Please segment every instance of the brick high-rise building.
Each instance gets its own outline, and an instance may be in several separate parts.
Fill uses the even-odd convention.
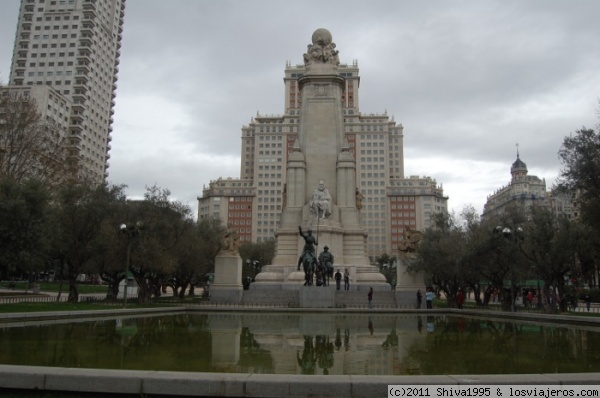
[[[60,118],[65,124],[65,142],[71,154],[78,162],[77,177],[97,183],[103,183],[108,175],[111,136],[117,84],[117,78],[124,18],[125,0],[22,0],[16,34],[8,89],[18,88],[21,95],[46,93],[52,97],[52,101],[36,99],[42,115],[52,115],[52,119]],[[28,91],[27,87],[36,88],[40,86],[47,86],[52,89],[47,91],[34,90]],[[51,105],[65,102],[65,110]]]

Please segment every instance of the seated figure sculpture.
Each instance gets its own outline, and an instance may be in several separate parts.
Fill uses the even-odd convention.
[[[313,192],[309,203],[312,215],[319,218],[326,218],[331,215],[332,205],[332,198],[328,190],[325,186],[324,182],[321,180],[317,188]]]

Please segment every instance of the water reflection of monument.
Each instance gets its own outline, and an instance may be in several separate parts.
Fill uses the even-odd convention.
[[[254,342],[272,358],[272,365],[279,374],[347,374],[390,374],[390,369],[395,369],[397,373],[418,373],[418,366],[411,358],[409,353],[424,346],[427,333],[420,333],[413,316],[371,316],[367,318],[360,315],[285,315],[278,314],[253,316],[230,314],[210,314],[209,318],[212,338],[212,365],[219,369],[235,369],[239,366],[241,341],[240,339],[242,328],[252,334]],[[254,369],[256,373],[261,373],[261,369]]]
[[[370,265],[366,253],[367,233],[361,224],[357,200],[356,164],[344,131],[344,113],[342,108],[345,80],[340,71],[338,54],[329,31],[320,28],[314,32],[306,54],[304,54],[305,72],[298,80],[302,105],[299,117],[298,139],[288,157],[284,204],[280,227],[277,231],[277,251],[272,265],[264,266],[251,289],[300,289],[304,281],[304,271],[297,271],[297,261],[304,245],[298,234],[298,226],[313,230],[321,247],[327,245],[336,258],[336,266],[350,269],[352,281],[350,285],[352,289],[367,289],[372,286],[376,289],[389,289],[384,276],[379,273],[376,267]]]

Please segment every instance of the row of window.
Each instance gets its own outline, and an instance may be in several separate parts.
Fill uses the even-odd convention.
[[[43,52],[45,53],[39,53],[40,58],[46,58],[47,56],[50,58],[57,57],[57,54],[57,53],[54,52],[48,53]],[[75,53],[73,52],[65,53],[63,52],[59,52],[58,57],[63,58],[64,58],[66,53],[70,58],[71,57],[75,57]],[[38,53],[31,53],[30,56],[32,58],[36,58],[38,57]]]
[[[270,197],[272,198],[266,198],[258,197],[257,200],[258,203],[262,203],[265,202],[265,203],[272,202],[270,203],[280,202],[282,201],[281,197],[275,197],[277,198]]]
[[[72,75],[72,71],[49,71],[45,72],[41,71],[35,72],[32,71],[27,73],[29,77],[38,76],[46,76],[51,77],[55,75],[58,76],[63,76],[63,74],[67,76],[68,76]],[[64,84],[70,84],[70,81],[68,81]]]
[[[240,220],[239,218],[244,216],[245,213],[234,212],[230,212],[229,214],[229,218],[230,220],[236,218],[235,221],[235,225],[252,225],[252,221],[251,220],[243,219]],[[249,212],[250,216],[247,217],[249,217],[252,215]]]
[[[360,185],[362,187],[369,186],[367,187],[376,186],[386,186],[386,181],[361,181]]]
[[[385,163],[385,158],[383,157],[361,157],[361,162],[370,162],[368,163],[375,162],[381,162]]]

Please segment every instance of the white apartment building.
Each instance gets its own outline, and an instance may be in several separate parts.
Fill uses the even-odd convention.
[[[115,102],[117,77],[124,18],[125,0],[21,0],[21,4],[13,54],[9,84],[9,89],[16,87],[34,88],[45,86],[53,89],[47,91],[48,99],[36,99],[43,114],[47,111],[44,104],[59,95],[66,100],[67,109],[63,113],[67,125],[66,142],[71,152],[77,154],[79,164],[77,177],[97,183],[103,183],[108,175],[111,135]]]
[[[368,231],[367,253],[372,260],[383,253],[397,254],[397,241],[401,239],[404,228],[423,230],[428,224],[430,215],[436,211],[447,211],[447,198],[443,194],[443,189],[429,177],[404,179],[403,136],[403,126],[397,123],[384,112],[380,114],[362,114],[359,108],[359,88],[360,78],[358,66],[355,62],[351,65],[339,64],[340,76],[344,77],[343,111],[345,136],[350,150],[354,155],[356,163],[357,186],[362,196],[361,219],[363,227]],[[273,239],[279,224],[284,206],[287,159],[296,143],[301,117],[302,106],[298,80],[305,73],[305,65],[291,65],[288,61],[284,74],[284,113],[280,115],[255,115],[248,124],[242,127],[240,180],[218,178],[204,188],[202,197],[198,197],[199,204],[198,211],[199,219],[219,215],[225,223],[230,222],[230,216],[237,211],[229,207],[237,204],[236,197],[241,195],[251,200],[252,215],[242,222],[252,224],[252,234],[241,240],[259,241]],[[399,199],[406,198],[408,208],[406,212],[396,213]],[[224,187],[239,185],[239,194],[234,194]],[[239,224],[240,235],[244,235],[247,228]],[[396,219],[392,221],[392,205]]]

